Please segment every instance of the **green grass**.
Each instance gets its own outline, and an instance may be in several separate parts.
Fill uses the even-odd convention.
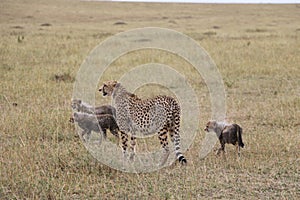
[[[210,198],[231,199],[300,199],[299,121],[300,117],[300,58],[299,5],[240,5],[162,4],[56,1],[46,2],[35,0],[34,2],[12,1],[2,1],[0,8],[0,111],[0,198],[5,199],[204,199]],[[196,40],[210,55],[215,62],[223,78],[227,95],[227,117],[229,121],[239,123],[244,129],[243,137],[246,148],[242,150],[242,159],[237,161],[233,146],[228,145],[226,159],[215,156],[213,152],[201,161],[198,156],[204,135],[203,127],[211,115],[209,93],[203,80],[188,63],[174,55],[156,50],[147,50],[129,53],[115,61],[106,72],[102,80],[117,79],[125,72],[135,66],[151,62],[159,62],[171,66],[185,76],[197,94],[201,113],[195,117],[199,118],[199,128],[194,142],[185,155],[190,163],[184,168],[177,163],[156,172],[143,174],[130,174],[115,170],[103,165],[91,156],[79,139],[73,125],[67,122],[71,114],[70,101],[72,97],[74,80],[82,62],[92,49],[102,41],[118,32],[149,26],[163,27],[180,31]],[[143,97],[169,91],[154,87],[138,89],[137,93]],[[109,99],[104,99],[96,92],[97,104],[109,103]]]

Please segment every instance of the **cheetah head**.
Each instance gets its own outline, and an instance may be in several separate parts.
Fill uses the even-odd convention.
[[[79,108],[82,102],[80,99],[72,99],[71,106],[73,110],[79,111]]]
[[[207,132],[213,131],[216,127],[217,126],[217,122],[215,120],[211,120],[206,124],[206,128],[204,130]]]
[[[112,95],[114,90],[118,83],[117,81],[106,81],[108,82],[104,82],[102,86],[99,88],[99,92],[102,92],[103,96],[110,96]]]

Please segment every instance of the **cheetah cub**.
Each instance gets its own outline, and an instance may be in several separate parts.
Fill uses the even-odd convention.
[[[73,99],[71,103],[71,105],[72,109],[78,112],[82,112],[92,114],[109,114],[116,118],[116,110],[113,106],[109,105],[105,105],[94,107],[83,101],[79,99]]]
[[[206,125],[206,127],[204,130],[208,132],[213,131],[216,133],[219,139],[221,146],[218,150],[217,152],[217,156],[222,150],[223,154],[225,151],[225,144],[232,144],[236,146],[236,148],[239,158],[240,156],[240,147],[244,148],[244,144],[242,140],[242,128],[237,124],[227,124],[223,122],[218,122],[214,120],[210,120]]]
[[[87,140],[89,140],[91,132],[92,131],[102,134],[105,140],[107,136],[107,129],[109,129],[112,134],[117,137],[118,137],[118,133],[119,129],[114,117],[113,116],[108,114],[104,114],[96,115],[96,119],[94,114],[85,113],[79,112],[74,112],[73,117],[75,122],[77,122],[79,127],[83,130],[81,134],[83,140],[86,141],[84,138],[84,135],[87,134]]]

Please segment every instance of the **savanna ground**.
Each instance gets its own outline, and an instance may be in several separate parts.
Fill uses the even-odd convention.
[[[209,198],[232,199],[300,199],[300,150],[300,65],[300,5],[227,5],[124,3],[69,1],[26,1],[14,0],[0,2],[0,84],[0,107],[1,111],[0,130],[0,199],[205,199]],[[203,129],[207,120],[211,117],[210,99],[205,83],[189,64],[173,55],[163,52],[147,50],[132,53],[122,57],[112,64],[104,77],[105,80],[119,78],[130,68],[144,63],[157,62],[168,64],[184,75],[197,94],[200,110],[199,117],[199,127],[193,144],[185,154],[189,163],[184,168],[177,163],[152,173],[130,174],[112,169],[100,163],[90,155],[80,140],[74,128],[68,121],[71,114],[70,101],[72,97],[73,86],[77,72],[84,59],[95,46],[110,36],[123,31],[150,26],[174,29],[191,37],[208,52],[216,64],[223,78],[227,95],[227,120],[241,124],[244,129],[243,137],[246,148],[242,150],[242,157],[237,161],[233,145],[227,147],[226,160],[211,153],[203,160],[199,159],[200,144],[205,135]],[[159,89],[153,86],[152,90],[145,88],[138,91],[143,96],[159,94]],[[110,102],[97,93],[96,97],[99,104]]]

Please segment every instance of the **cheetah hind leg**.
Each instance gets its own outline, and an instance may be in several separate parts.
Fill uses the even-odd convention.
[[[236,149],[238,161],[241,157],[240,148],[239,144],[234,145],[236,146]]]
[[[166,162],[170,154],[168,143],[168,137],[167,132],[168,132],[166,128],[162,128],[159,132],[158,135],[160,142],[160,143],[162,147],[164,152],[162,156],[160,161],[159,166],[163,166]]]

